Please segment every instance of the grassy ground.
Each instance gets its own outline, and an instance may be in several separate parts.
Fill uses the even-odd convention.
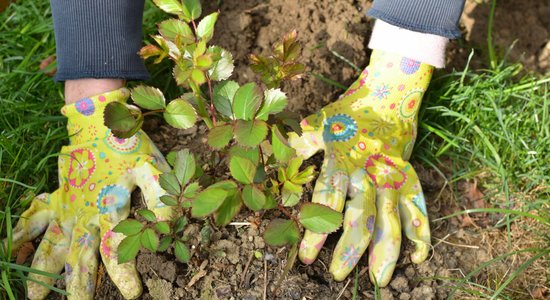
[[[445,74],[441,73],[434,79],[423,108],[415,157],[426,165],[439,171],[449,183],[476,178],[482,182],[489,207],[481,210],[499,214],[500,219],[492,228],[505,227],[510,244],[521,230],[543,242],[530,253],[526,261],[531,263],[548,258],[549,237],[547,231],[549,220],[548,209],[550,165],[550,110],[549,79],[537,75],[526,76],[519,65],[504,65],[499,63],[503,58],[488,50],[491,60],[486,70],[466,70]],[[0,237],[9,236],[18,214],[29,204],[28,192],[37,193],[55,190],[57,183],[56,168],[58,151],[66,138],[65,121],[59,113],[62,103],[62,86],[37,70],[41,60],[55,53],[53,31],[48,0],[14,3],[0,15],[0,205]],[[20,299],[24,293],[24,269],[7,264],[14,261],[0,248],[0,298]],[[471,283],[467,277],[462,282],[461,290],[479,297],[479,290],[485,291],[481,295],[507,297],[509,282],[504,281],[494,286],[478,286],[468,289],[463,287]],[[148,6],[145,15],[145,32],[152,32],[159,13]],[[519,268],[506,278],[513,282],[524,269]],[[152,75],[163,72],[161,65]],[[513,255],[518,249],[503,254]],[[518,226],[526,222],[531,226]]]

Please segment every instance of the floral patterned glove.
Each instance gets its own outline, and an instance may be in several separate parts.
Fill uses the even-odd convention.
[[[312,202],[323,204],[341,212],[346,207],[342,236],[334,251],[330,271],[336,280],[343,280],[352,271],[370,243],[369,265],[371,279],[383,287],[389,283],[399,255],[401,240],[401,226],[406,236],[416,244],[416,249],[411,258],[413,262],[420,263],[426,259],[430,246],[430,233],[424,198],[418,177],[408,160],[416,137],[417,115],[421,100],[432,76],[433,67],[392,53],[376,50],[372,53],[370,65],[364,70],[359,78],[345,93],[341,99],[325,107],[302,121],[303,136],[291,134],[290,143],[302,157],[307,158],[324,149],[325,159],[313,193]],[[299,250],[299,258],[308,265],[315,260],[328,235],[306,231]],[[346,194],[350,199],[346,204]]]
[[[167,219],[171,217],[172,210],[159,201],[159,197],[165,193],[158,183],[158,174],[169,169],[163,157],[145,133],[139,132],[131,138],[123,139],[116,138],[103,124],[103,111],[107,103],[114,101],[126,101],[130,92],[125,88],[81,100],[73,104],[63,107],[61,111],[68,119],[68,129],[70,137],[70,145],[62,148],[59,158],[59,176],[60,188],[53,193],[40,195],[33,200],[29,209],[24,212],[14,230],[13,239],[14,249],[23,243],[34,239],[46,229],[45,233],[33,259],[32,268],[58,274],[65,267],[66,287],[70,299],[92,299],[98,265],[97,252],[98,248],[108,273],[125,298],[130,299],[137,298],[142,292],[141,282],[133,262],[118,264],[117,248],[124,236],[113,232],[112,228],[128,216],[130,208],[130,195],[136,186],[140,187],[148,208],[154,211],[158,219]],[[29,299],[44,299],[49,292],[47,287],[28,281]],[[31,278],[53,285],[53,279],[41,275],[29,274]]]

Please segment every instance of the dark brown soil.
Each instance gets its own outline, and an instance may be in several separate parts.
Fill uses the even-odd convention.
[[[260,235],[265,221],[259,229],[251,226],[230,226],[219,229],[209,226],[207,222],[195,223],[187,229],[193,246],[193,257],[189,265],[178,263],[172,254],[153,254],[143,251],[138,256],[137,265],[144,284],[144,293],[141,299],[262,299],[266,288],[266,299],[352,299],[352,293],[355,288],[353,275],[342,283],[332,280],[327,270],[339,233],[331,235],[316,262],[309,267],[297,262],[278,291],[274,293],[274,285],[284,271],[288,249],[267,247]],[[345,85],[352,83],[359,73],[329,51],[334,50],[361,68],[367,65],[369,51],[366,47],[373,21],[363,16],[370,4],[365,1],[341,0],[309,0],[299,1],[277,0],[222,0],[219,7],[212,1],[205,1],[210,11],[219,9],[221,13],[213,42],[229,50],[234,56],[236,68],[232,79],[241,83],[257,79],[248,67],[247,55],[251,53],[266,53],[272,44],[287,32],[295,28],[304,47],[302,58],[309,72],[319,74]],[[384,299],[445,299],[448,295],[450,282],[433,278],[452,277],[460,278],[481,263],[494,258],[495,241],[486,238],[502,239],[501,231],[490,232],[474,227],[463,228],[461,222],[436,221],[432,225],[434,251],[431,259],[419,265],[412,264],[409,257],[412,246],[404,242],[401,257],[390,285],[380,291]],[[515,3],[503,1],[497,12],[495,40],[500,49],[506,49],[516,37],[520,39],[511,55],[514,59],[521,58],[534,70],[548,71],[548,49],[549,7],[545,1],[522,1],[520,11]],[[316,111],[337,97],[342,91],[311,76],[307,76],[302,80],[282,86],[291,99],[290,110],[306,115]],[[448,214],[461,206],[460,198],[435,172],[426,170],[415,164],[425,190],[430,216],[434,219]],[[150,123],[146,128],[163,152],[189,147],[196,153],[206,153],[203,136],[204,129],[177,131],[163,125],[158,128],[156,123]],[[467,37],[477,48],[484,44],[488,5],[477,6],[469,2],[463,19],[468,27]],[[359,262],[358,299],[374,299],[374,289],[366,272],[367,255]],[[450,68],[463,69],[471,45],[462,41],[454,41],[450,51]],[[106,274],[100,273],[96,295],[96,299],[122,299]],[[484,282],[492,274],[487,272],[470,280]],[[506,265],[495,265],[494,272],[506,272]],[[238,221],[246,221],[245,213],[237,217]],[[477,58],[477,65],[483,65],[482,55]],[[134,202],[139,205],[139,195]],[[530,299],[528,290],[525,299]]]

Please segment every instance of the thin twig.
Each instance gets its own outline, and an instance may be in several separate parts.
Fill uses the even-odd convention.
[[[242,287],[243,284],[247,273],[250,265],[253,258],[254,253],[252,251],[250,254],[247,262],[244,269],[241,280],[239,284],[239,287]]]
[[[267,261],[264,257],[264,287],[263,296],[263,300],[266,300],[267,298],[267,265]]]
[[[451,234],[447,234],[444,238],[440,239],[434,236],[434,240],[435,239],[439,241],[434,247],[438,245],[439,243],[443,243],[458,247],[468,248],[473,249],[478,249],[481,247],[477,246],[468,245],[458,244],[454,243],[446,241],[446,240],[450,235]]]
[[[347,283],[345,285],[338,295],[336,299],[337,300],[339,300],[343,294],[349,284],[350,284],[351,280],[352,279],[348,279]]]

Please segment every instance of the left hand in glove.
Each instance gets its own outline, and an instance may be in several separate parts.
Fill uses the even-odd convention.
[[[159,197],[165,194],[158,182],[158,174],[169,169],[163,157],[145,133],[140,131],[129,139],[118,139],[103,124],[103,112],[107,103],[114,101],[125,102],[130,92],[124,88],[104,94],[80,100],[74,104],[63,106],[62,113],[68,117],[68,129],[70,137],[70,145],[63,147],[59,156],[59,178],[60,188],[50,194],[41,194],[33,200],[29,209],[23,213],[13,233],[13,244],[15,250],[23,243],[34,239],[46,229],[44,236],[35,254],[31,268],[58,274],[65,267],[66,288],[72,300],[93,299],[98,261],[97,253],[99,249],[102,259],[111,278],[126,299],[136,299],[142,292],[141,282],[133,262],[118,264],[117,248],[124,236],[113,232],[112,228],[128,217],[130,209],[130,195],[136,186],[140,187],[148,208],[154,212],[159,220],[171,218],[172,209],[160,202]],[[49,294],[49,289],[32,281],[28,281],[28,295],[30,299],[43,299]],[[53,285],[53,279],[40,275],[28,274],[32,278]]]
[[[323,204],[341,212],[346,207],[342,235],[334,251],[330,271],[336,280],[343,280],[352,271],[370,243],[369,265],[371,280],[383,288],[389,283],[400,252],[402,226],[407,237],[416,244],[416,250],[410,257],[415,264],[426,260],[430,247],[430,233],[423,193],[416,173],[408,161],[416,138],[417,115],[421,100],[431,78],[433,67],[392,53],[375,50],[372,54],[370,64],[363,72],[360,77],[345,93],[341,99],[325,107],[302,121],[303,135],[290,134],[289,142],[302,157],[307,158],[322,149],[325,153],[324,162],[313,193],[312,202]],[[316,258],[328,235],[306,231],[299,250],[299,257],[306,264],[312,263]],[[346,194],[350,199],[346,204]]]

